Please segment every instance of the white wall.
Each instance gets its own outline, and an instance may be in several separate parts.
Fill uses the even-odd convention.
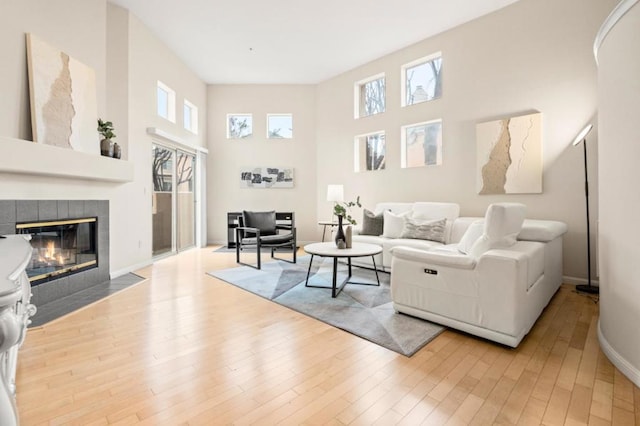
[[[452,201],[461,204],[461,215],[474,216],[483,215],[488,204],[499,201],[524,202],[528,207],[528,217],[561,220],[570,226],[564,241],[564,275],[586,278],[586,228],[582,150],[569,146],[586,122],[596,120],[596,69],[592,52],[592,43],[601,22],[615,4],[615,0],[522,0],[501,10],[386,56],[324,82],[317,87],[317,164],[334,164],[331,169],[319,166],[316,193],[316,217],[321,218],[330,207],[325,197],[327,183],[344,183],[347,200],[360,195],[365,206],[371,208],[379,201]],[[527,195],[480,196],[476,192],[476,150],[475,127],[477,123],[535,111],[543,112],[543,194]],[[443,118],[443,166],[400,169],[400,126],[437,118]],[[443,54],[443,96],[440,100],[400,108],[400,69],[403,64],[439,51]],[[359,119],[353,119],[353,88],[355,82],[382,72],[386,73],[387,93],[387,111],[380,115]],[[356,135],[379,130],[386,131],[387,166],[383,171],[353,173],[353,140]],[[592,224],[597,221],[597,140],[593,131],[589,138]]]
[[[124,158],[134,164],[134,182],[123,184],[19,174],[0,173],[0,199],[106,199],[110,201],[110,269],[112,273],[125,271],[151,261],[151,171],[151,137],[146,134],[146,127],[156,127],[179,137],[194,146],[204,146],[206,138],[206,85],[189,70],[136,19],[126,11],[110,5],[104,0],[62,0],[51,2],[45,0],[3,1],[3,24],[0,28],[0,53],[4,60],[0,72],[0,136],[23,139],[26,144],[31,139],[25,32],[31,32],[94,69],[97,82],[98,116],[114,121],[118,142],[125,147]],[[156,82],[159,78],[177,91],[180,116],[177,124],[170,123],[155,116]],[[183,96],[199,107],[201,130],[199,136],[192,135],[182,129],[181,108]],[[63,148],[50,160],[63,163],[67,159]]]
[[[640,180],[640,169],[637,165],[640,154],[637,124],[640,108],[640,3],[636,3],[611,31],[599,50],[599,137],[601,141],[599,158],[600,178],[600,274],[600,318],[599,323],[600,339],[603,349],[612,362],[640,387],[640,340],[638,330],[640,319],[640,252],[636,243],[640,237],[640,194],[635,186]]]
[[[316,167],[331,168],[330,164],[316,164],[315,86],[305,85],[211,85],[208,90],[208,126],[209,130],[208,181],[208,239],[210,243],[227,243],[227,212],[247,210],[295,211],[299,241],[315,240],[318,229],[315,214],[316,190]],[[294,189],[240,189],[240,168],[247,166],[285,166],[294,168]],[[293,139],[266,139],[266,113],[291,113],[293,117]],[[253,136],[245,139],[226,139],[226,116],[230,113],[253,113]]]

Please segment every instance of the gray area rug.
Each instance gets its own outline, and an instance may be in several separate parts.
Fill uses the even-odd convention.
[[[208,274],[255,294],[344,330],[406,356],[411,356],[446,328],[411,316],[395,313],[390,299],[389,274],[379,272],[381,287],[347,284],[342,292],[335,298],[331,298],[331,289],[304,287],[310,256],[299,257],[297,265],[281,261],[265,262],[260,270],[245,266],[208,272]],[[314,256],[309,285],[330,286],[332,281],[332,260]],[[352,281],[375,284],[376,280],[374,271],[368,269],[353,267]],[[347,266],[340,263],[338,273],[338,284],[347,276]]]

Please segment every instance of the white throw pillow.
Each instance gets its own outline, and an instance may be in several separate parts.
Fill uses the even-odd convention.
[[[383,232],[382,236],[386,238],[394,238],[392,239],[400,238],[404,227],[405,219],[410,213],[410,211],[405,212],[398,214],[385,210],[384,213],[384,217]]]
[[[482,235],[484,231],[484,220],[478,220],[470,224],[457,246],[459,252],[465,254],[469,254],[471,249],[474,244]]]

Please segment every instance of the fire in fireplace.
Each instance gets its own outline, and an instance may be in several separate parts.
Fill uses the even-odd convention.
[[[26,271],[32,285],[36,285],[47,281],[96,267],[98,266],[97,249],[97,217],[16,224],[16,231],[20,234],[31,234],[32,256]]]

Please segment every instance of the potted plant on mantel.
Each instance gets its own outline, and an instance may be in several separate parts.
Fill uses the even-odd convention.
[[[104,121],[99,118],[97,130],[103,138],[100,143],[101,155],[114,158],[121,158],[121,149],[117,143],[113,143],[112,139],[116,137],[114,130],[113,123],[110,121]]]

